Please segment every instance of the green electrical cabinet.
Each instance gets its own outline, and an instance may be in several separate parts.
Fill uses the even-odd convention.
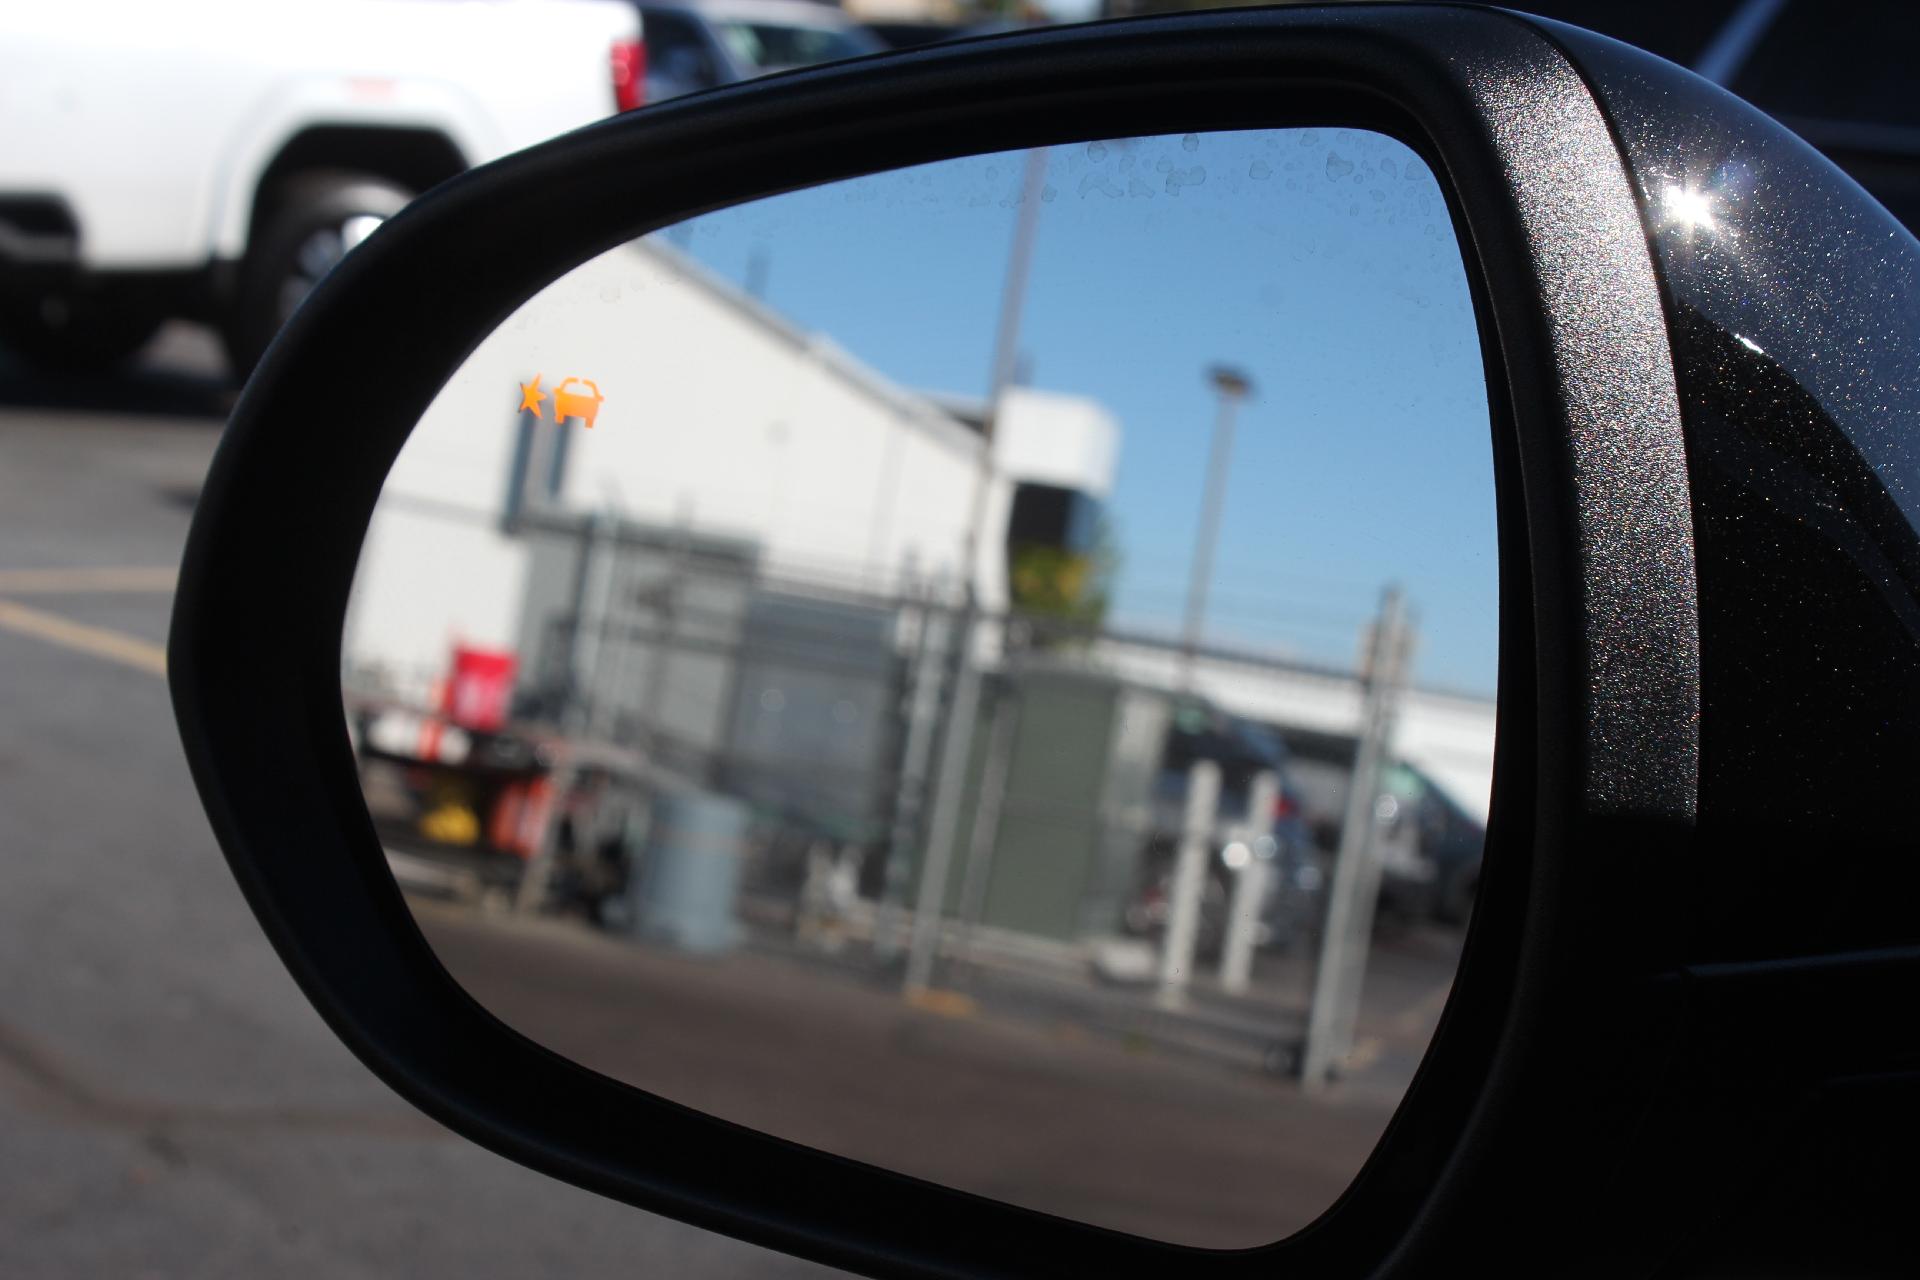
[[[973,924],[1068,942],[1117,933],[1126,900],[1136,887],[1149,828],[1152,793],[1171,712],[1169,695],[1101,674],[1052,666],[1026,665],[985,682],[946,898],[948,916]],[[982,818],[992,826],[991,839],[976,839],[975,828]]]

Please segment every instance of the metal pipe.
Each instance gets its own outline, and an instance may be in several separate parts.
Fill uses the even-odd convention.
[[[1381,776],[1387,763],[1410,644],[1402,600],[1398,590],[1390,587],[1384,595],[1380,617],[1373,630],[1367,665],[1367,696],[1338,852],[1334,865],[1301,1062],[1301,1080],[1309,1090],[1323,1087],[1351,1051],[1380,881],[1377,829]]]
[[[1260,843],[1272,840],[1275,807],[1279,797],[1278,777],[1273,771],[1262,771],[1252,780],[1246,822],[1232,837],[1246,849],[1246,860],[1237,870],[1221,959],[1219,979],[1224,990],[1234,993],[1244,992],[1250,984],[1253,957],[1258,941],[1259,916],[1266,896],[1266,886],[1276,869],[1269,858],[1260,857]]]
[[[1221,777],[1219,766],[1211,760],[1200,760],[1192,766],[1189,775],[1182,834],[1171,883],[1168,922],[1163,945],[1158,999],[1163,1006],[1176,1007],[1182,1004],[1193,972],[1198,939],[1201,906],[1217,814]]]

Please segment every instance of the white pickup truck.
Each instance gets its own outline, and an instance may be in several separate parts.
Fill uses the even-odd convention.
[[[106,365],[129,356],[169,316],[201,320],[220,330],[238,374],[244,375],[309,288],[344,252],[414,195],[477,164],[640,103],[645,69],[638,8],[626,0],[25,0],[0,6],[0,342],[32,362],[69,368]]]

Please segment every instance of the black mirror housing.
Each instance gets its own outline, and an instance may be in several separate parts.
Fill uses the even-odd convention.
[[[241,398],[202,494],[181,580],[169,651],[170,685],[193,773],[223,849],[256,914],[309,999],[369,1068],[442,1123],[506,1156],[605,1195],[812,1258],[876,1275],[1156,1274],[1436,1274],[1469,1257],[1478,1270],[1540,1269],[1539,1248],[1569,1250],[1596,1269],[1668,1255],[1675,1227],[1666,1215],[1619,1219],[1617,1179],[1659,1148],[1641,1124],[1668,1106],[1667,1056],[1688,1027],[1686,919],[1649,905],[1646,881],[1695,857],[1702,799],[1703,675],[1695,462],[1690,470],[1688,367],[1711,342],[1676,337],[1673,257],[1651,235],[1645,164],[1596,90],[1587,59],[1711,121],[1742,109],[1674,67],[1639,57],[1622,73],[1604,42],[1488,10],[1371,6],[1208,13],[994,37],[773,77],[611,119],[458,178],[389,221],[324,282],[271,348]],[[1196,1251],[1053,1218],[850,1162],[737,1127],[589,1072],[520,1037],[476,1005],[440,967],[400,899],[362,803],[341,705],[339,641],[359,546],[389,466],[444,379],[522,300],[582,260],[680,218],[784,190],[962,154],[1105,137],[1290,125],[1367,126],[1411,145],[1443,180],[1475,293],[1494,419],[1501,553],[1500,740],[1481,900],[1446,1017],[1401,1110],[1351,1190],[1310,1229],[1256,1251]],[[1710,1152],[1687,1148],[1697,1178],[1717,1176]]]

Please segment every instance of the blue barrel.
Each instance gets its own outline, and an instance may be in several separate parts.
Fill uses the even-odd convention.
[[[715,953],[731,949],[739,942],[741,931],[734,912],[745,853],[749,816],[747,806],[729,797],[693,790],[660,793],[653,800],[647,854],[630,891],[632,929],[641,937],[692,952]]]

